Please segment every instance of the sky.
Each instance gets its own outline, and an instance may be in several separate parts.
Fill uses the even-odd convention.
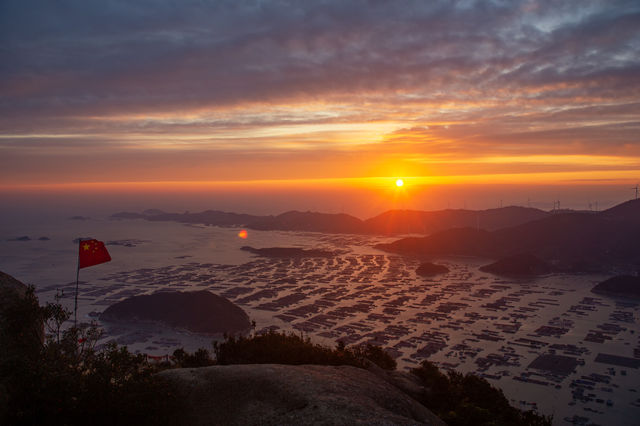
[[[549,206],[555,197],[570,200],[570,192],[583,208],[597,197],[620,201],[633,196],[632,188],[640,179],[640,3],[636,1],[345,1],[57,1],[0,1],[0,192],[16,194],[78,194],[179,193],[260,194],[276,191],[283,203],[294,198],[302,208],[322,210],[323,203],[333,200],[330,208],[362,212],[372,193],[376,193],[375,208],[384,208],[384,198],[403,201],[385,207],[437,207],[473,205],[480,207],[535,199]],[[405,179],[404,195],[391,192],[398,177]],[[472,188],[464,196],[455,196],[459,188]],[[304,198],[305,193],[322,194],[310,201]],[[537,187],[526,194],[520,189]]]

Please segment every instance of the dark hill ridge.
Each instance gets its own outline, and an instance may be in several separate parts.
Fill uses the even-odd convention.
[[[355,234],[428,234],[456,227],[470,227],[478,229],[491,230],[517,225],[549,216],[550,213],[537,209],[511,206],[502,208],[476,211],[468,210],[415,211],[409,210],[392,210],[364,221],[348,214],[335,214],[312,212],[289,211],[276,216],[259,216],[210,210],[199,213],[166,213],[147,209],[143,214],[137,213],[121,212],[111,216],[115,219],[142,219],[152,221],[173,221],[183,223],[194,223],[221,226],[246,227],[250,229]]]
[[[276,230],[299,231],[331,233],[359,234],[366,232],[363,221],[353,216],[346,214],[332,214],[312,212],[289,211],[274,217],[270,216],[260,219],[252,221],[246,224],[248,228],[259,230]]]
[[[248,316],[242,309],[225,298],[204,290],[192,292],[160,292],[149,295],[134,296],[110,306],[100,315],[100,320],[107,321],[126,322],[149,321],[162,323],[172,327],[183,328],[193,332],[211,334],[241,332],[250,328],[250,322]]]
[[[539,220],[490,232],[468,228],[452,229],[421,238],[406,238],[387,244],[381,244],[375,247],[386,251],[423,256],[442,255],[469,255],[496,259],[524,252],[530,253],[547,262],[555,263],[563,269],[567,270],[588,268],[592,270],[600,268],[607,269],[614,265],[634,270],[640,263],[640,200],[633,200],[599,213],[581,213],[555,214]]]
[[[394,234],[411,233],[428,234],[452,228],[470,227],[486,230],[494,230],[548,217],[550,213],[538,209],[513,206],[508,207],[476,211],[470,210],[451,210],[451,209],[435,211],[392,210],[364,221],[366,229],[382,234]]]

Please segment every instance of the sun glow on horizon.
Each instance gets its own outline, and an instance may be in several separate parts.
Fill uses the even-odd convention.
[[[402,187],[404,184],[404,183],[403,179],[398,179],[395,181],[395,185],[398,187]]]

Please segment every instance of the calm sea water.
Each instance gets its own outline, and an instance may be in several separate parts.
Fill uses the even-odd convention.
[[[72,309],[78,246],[72,241],[79,237],[92,237],[107,243],[113,262],[81,270],[79,318],[87,322],[112,303],[133,295],[151,293],[160,289],[207,290],[223,295],[241,306],[258,325],[258,329],[270,327],[307,333],[315,341],[333,346],[338,339],[351,343],[372,342],[389,348],[403,370],[414,367],[424,358],[461,371],[482,373],[521,409],[536,407],[542,413],[554,415],[555,424],[569,424],[563,419],[579,416],[598,424],[638,425],[640,376],[638,369],[595,362],[598,353],[614,354],[632,358],[640,348],[638,320],[640,311],[635,303],[592,295],[590,288],[606,276],[550,276],[531,281],[508,281],[477,270],[487,260],[466,258],[435,259],[448,266],[452,272],[429,281],[414,275],[419,260],[384,254],[371,247],[386,238],[306,233],[249,231],[247,240],[237,237],[238,229],[186,225],[166,222],[116,221],[106,218],[70,219],[66,217],[39,218],[35,216],[3,220],[0,229],[0,270],[36,287],[41,302],[52,301],[57,291],[64,291],[63,303]],[[170,354],[177,347],[189,348],[208,347],[216,336],[203,336],[155,327],[125,327],[102,324],[107,332],[103,342],[115,340],[133,350],[154,355]],[[239,249],[246,244],[256,247],[288,246],[339,249],[344,253],[334,259],[275,260],[256,257]],[[563,376],[529,368],[530,363],[545,353],[579,358],[581,363]],[[586,337],[599,334],[603,341]]]

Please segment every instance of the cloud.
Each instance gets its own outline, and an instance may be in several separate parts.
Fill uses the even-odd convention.
[[[281,152],[284,159],[296,148],[321,153],[361,150],[367,156],[458,155],[501,154],[510,150],[519,152],[597,153],[612,150],[622,155],[638,156],[637,116],[640,93],[640,7],[635,1],[530,1],[496,2],[474,1],[394,2],[364,1],[122,1],[88,2],[46,0],[29,2],[2,2],[0,9],[0,152],[18,157],[24,170],[41,166],[34,155],[56,161],[71,149],[106,152],[115,159],[129,155],[132,149],[148,153],[155,150],[228,152],[230,156]],[[145,160],[151,171],[158,168]]]

